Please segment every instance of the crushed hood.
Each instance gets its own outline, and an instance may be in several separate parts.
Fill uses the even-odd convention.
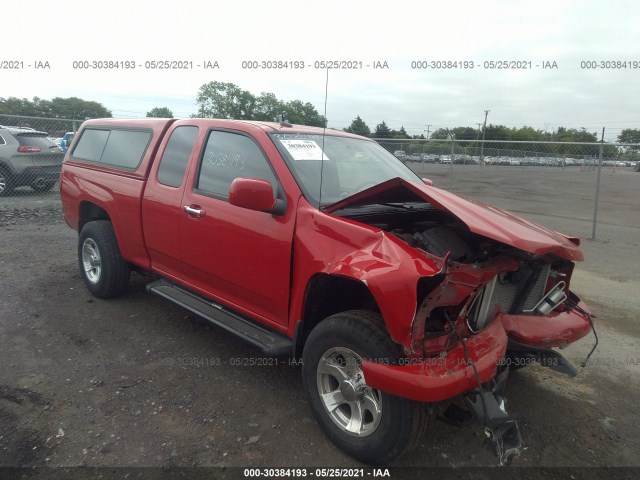
[[[471,232],[536,255],[553,254],[572,261],[582,261],[583,256],[578,240],[563,235],[533,222],[526,220],[500,208],[421,183],[407,181],[400,178],[395,178],[374,186],[326,207],[323,210],[330,213],[346,207],[379,203],[426,201],[434,207],[452,214],[467,226]]]

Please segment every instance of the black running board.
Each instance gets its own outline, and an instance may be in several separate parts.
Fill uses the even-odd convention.
[[[233,312],[218,304],[209,301],[176,285],[165,280],[159,280],[147,285],[147,290],[171,301],[183,307],[216,325],[238,336],[261,350],[267,356],[283,356],[293,354],[293,343],[291,339],[279,333],[259,325]]]

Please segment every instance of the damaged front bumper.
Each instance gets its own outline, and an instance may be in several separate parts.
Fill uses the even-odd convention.
[[[439,402],[476,388],[478,383],[474,370],[474,365],[481,383],[486,383],[494,377],[499,366],[509,362],[505,357],[508,351],[528,353],[539,358],[562,358],[557,352],[547,349],[569,344],[585,336],[591,328],[590,319],[576,308],[544,316],[498,314],[483,330],[464,339],[464,347],[461,342],[449,350],[433,357],[407,360],[405,365],[390,365],[364,360],[362,366],[366,382],[371,387],[402,397],[423,402]],[[546,366],[553,366],[561,361],[555,362],[547,361],[541,363]],[[579,307],[585,312],[589,312],[585,304],[579,301]]]
[[[459,344],[445,353],[436,357],[419,359],[408,359],[406,365],[390,365],[364,360],[361,366],[368,386],[402,397],[422,402],[437,402],[449,399],[459,394],[477,387],[477,381],[473,366],[474,364],[482,383],[490,381],[495,375],[498,367],[506,352],[508,339],[501,322],[494,320],[482,331],[464,340],[464,344]],[[465,345],[468,353],[465,357]]]
[[[386,365],[363,360],[362,365],[366,383],[371,387],[406,398],[424,402],[439,402],[463,393],[466,401],[484,427],[486,437],[496,454],[500,465],[505,465],[522,452],[522,444],[516,415],[507,413],[505,406],[505,400],[502,395],[509,367],[503,363],[508,343],[508,338],[501,322],[496,319],[481,332],[467,339],[441,356],[402,366]]]
[[[488,441],[496,452],[500,465],[505,465],[520,454],[522,449],[517,414],[507,414],[503,392],[510,366],[515,368],[536,362],[553,370],[572,376],[576,376],[576,370],[563,356],[550,348],[567,345],[585,336],[593,326],[588,308],[574,296],[577,307],[545,316],[497,314],[491,322],[481,331],[465,338],[452,348],[434,357],[407,360],[406,365],[389,365],[364,360],[361,365],[367,385],[385,392],[416,401],[433,403],[451,399],[461,393],[482,424]]]

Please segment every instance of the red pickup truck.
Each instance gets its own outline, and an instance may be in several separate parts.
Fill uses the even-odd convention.
[[[522,451],[517,416],[505,410],[504,387],[509,370],[535,362],[573,376],[577,370],[553,349],[577,341],[594,327],[589,310],[569,288],[574,262],[583,260],[578,241],[499,209],[431,186],[372,140],[342,132],[281,123],[204,119],[161,119],[127,120],[103,119],[84,122],[65,158],[61,176],[61,195],[66,223],[79,233],[78,258],[82,278],[92,294],[103,299],[125,291],[132,271],[154,274],[147,290],[178,304],[242,338],[269,355],[289,355],[301,360],[303,383],[313,414],[331,441],[358,460],[371,464],[386,464],[408,449],[421,435],[429,415],[459,417],[455,401],[477,416],[503,465]]]

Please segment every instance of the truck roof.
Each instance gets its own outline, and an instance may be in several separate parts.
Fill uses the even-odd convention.
[[[94,126],[117,126],[129,128],[161,128],[171,123],[176,122],[206,127],[223,128],[237,128],[238,124],[246,125],[250,125],[267,133],[302,133],[320,135],[327,135],[340,136],[363,139],[363,137],[339,130],[280,122],[255,121],[247,120],[215,119],[211,118],[170,119],[154,118],[132,119],[124,119],[105,118],[88,120],[83,123],[83,127]]]

